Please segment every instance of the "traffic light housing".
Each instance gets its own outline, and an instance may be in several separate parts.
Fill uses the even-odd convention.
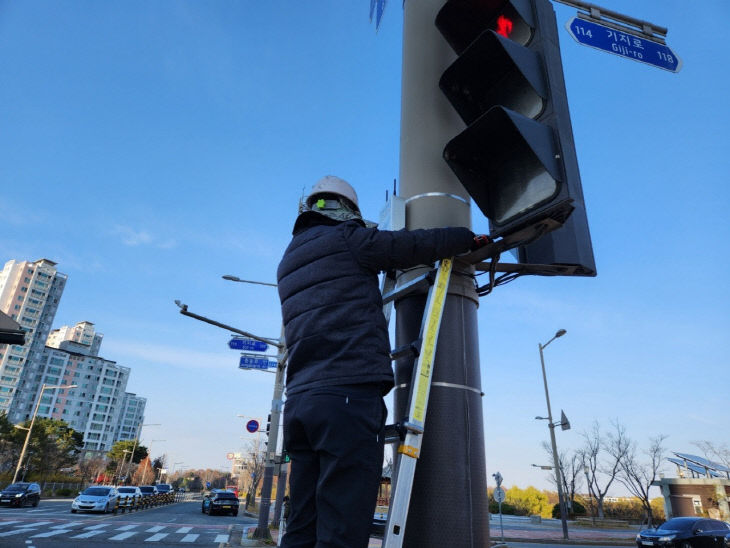
[[[595,275],[595,267],[568,107],[555,16],[549,0],[448,0],[437,14],[436,26],[459,57],[442,75],[439,86],[468,127],[450,140],[444,148],[444,158],[483,214],[489,219],[492,239],[524,233],[526,228],[535,227],[534,236],[514,243],[525,272],[543,274]]]

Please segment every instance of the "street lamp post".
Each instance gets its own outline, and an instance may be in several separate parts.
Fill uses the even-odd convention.
[[[155,423],[151,423],[153,424],[147,423],[149,424],[140,424],[138,427],[137,433],[130,458],[127,468],[127,476],[129,476],[131,470],[131,466],[133,462],[133,457],[140,438],[141,430],[144,426],[161,426],[161,424]]]
[[[273,487],[273,479],[276,460],[280,417],[283,409],[283,397],[285,377],[285,365],[287,357],[286,347],[284,339],[284,328],[282,323],[279,341],[268,341],[278,348],[277,357],[277,367],[270,416],[270,428],[268,436],[268,442],[265,454],[264,472],[261,493],[261,501],[258,522],[253,537],[257,539],[265,539],[270,537],[268,525],[271,502],[271,494]],[[277,284],[244,280],[232,275],[223,275],[223,279],[236,282],[251,283],[273,287],[278,287]],[[283,484],[277,487],[277,496],[274,515],[277,517],[281,507],[281,500],[283,493]]]
[[[539,343],[539,349],[547,407],[548,415],[548,424],[550,431],[551,445],[552,449],[555,473],[555,477],[558,494],[558,501],[562,526],[563,538],[568,539],[568,533],[566,515],[562,485],[556,441],[555,432],[555,425],[553,422],[547,382],[543,351],[552,341],[566,334],[566,329],[559,329],[556,333],[545,345]]]
[[[126,450],[123,450],[123,458],[119,467],[117,471],[117,482],[120,483],[121,481],[121,477],[124,470],[124,466],[126,459],[127,454],[133,452],[129,450],[124,449]]]
[[[48,389],[57,389],[76,388],[78,385],[49,385],[43,384],[38,396],[38,400],[35,407],[29,427],[27,429],[27,434],[25,440],[13,478],[12,482],[15,483],[21,467],[30,438],[35,419],[42,399],[43,392]]]
[[[145,483],[146,473],[149,467],[150,467],[151,455],[151,451],[150,449],[148,456],[146,465],[144,471],[143,469],[142,484],[144,484]],[[155,442],[164,442],[167,440],[153,440],[155,439],[151,440],[150,441],[149,447],[151,448],[152,443]],[[153,476],[153,482],[155,478]]]

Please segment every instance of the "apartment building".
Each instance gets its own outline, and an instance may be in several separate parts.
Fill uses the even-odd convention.
[[[138,426],[142,423],[146,399],[125,392],[131,369],[97,355],[104,335],[96,333],[93,322],[83,321],[72,327],[64,326],[50,333],[48,343],[39,361],[38,374],[29,388],[37,397],[43,384],[77,385],[75,388],[48,390],[42,395],[38,414],[64,420],[77,431],[83,433],[85,450],[90,453],[108,451],[117,440],[124,439],[134,439]],[[22,421],[27,417],[15,417]],[[134,412],[128,417],[132,408]],[[118,437],[121,432],[124,436]]]
[[[37,416],[64,420],[75,430],[83,433],[86,452],[107,452],[119,439],[133,439],[142,422],[147,399],[125,392],[131,369],[99,356],[103,334],[97,333],[93,322],[86,321],[50,330],[68,277],[56,270],[56,263],[47,259],[36,261],[8,261],[0,273],[0,310],[19,323],[25,334],[26,345],[0,344],[0,413],[5,412],[13,423],[18,423],[31,418],[38,404]],[[78,385],[70,389],[43,389],[44,384],[48,386],[59,385]]]
[[[32,395],[23,388],[24,377],[36,374],[30,371],[34,358],[42,353],[68,277],[57,271],[55,262],[45,259],[34,261],[8,261],[0,273],[0,310],[17,322],[26,333],[26,345],[0,345],[0,413],[5,412],[10,415],[11,403],[23,409],[33,404]]]
[[[146,405],[146,398],[144,398],[132,393],[125,393],[121,408],[121,416],[115,436],[115,439],[119,441],[124,440],[133,440],[136,438],[144,419],[144,412]]]

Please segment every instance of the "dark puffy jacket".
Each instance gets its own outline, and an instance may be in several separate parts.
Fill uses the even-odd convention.
[[[365,228],[354,220],[333,225],[316,225],[296,232],[281,261],[277,274],[288,353],[287,393],[291,394],[313,388],[334,385],[380,383],[387,391],[393,386],[393,375],[389,355],[390,348],[387,328],[382,310],[382,300],[377,275],[380,271],[409,268],[468,251],[473,241],[473,233],[465,228],[444,228],[394,232]]]

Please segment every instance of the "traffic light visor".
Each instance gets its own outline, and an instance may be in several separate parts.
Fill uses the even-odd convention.
[[[491,236],[503,236],[546,217],[565,219],[571,211],[570,198],[556,204],[551,201],[561,191],[562,177],[556,158],[557,150],[551,128],[502,107],[494,107],[446,145],[444,157],[477,205],[492,224]]]

